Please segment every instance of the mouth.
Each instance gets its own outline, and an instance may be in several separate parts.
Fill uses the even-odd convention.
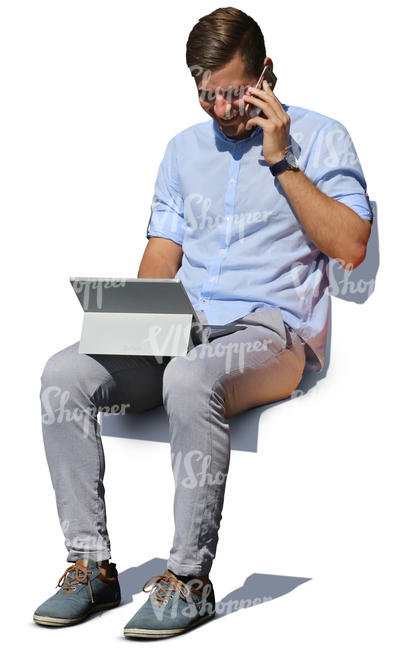
[[[237,122],[240,116],[238,114],[233,117],[234,118],[227,119],[219,118],[219,122],[223,125],[229,126]]]

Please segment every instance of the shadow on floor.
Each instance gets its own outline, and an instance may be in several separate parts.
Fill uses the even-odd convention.
[[[310,578],[264,574],[255,573],[248,576],[243,584],[224,596],[220,601],[216,601],[216,614],[217,618],[230,614],[243,608],[248,608],[285,595],[300,585],[310,580]],[[159,558],[155,558],[137,567],[132,567],[119,573],[122,596],[121,606],[132,602],[134,596],[142,592],[142,587],[147,580],[155,575],[166,573],[167,561]],[[146,599],[150,595],[146,592]]]

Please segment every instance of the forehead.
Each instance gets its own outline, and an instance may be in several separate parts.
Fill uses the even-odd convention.
[[[222,68],[212,72],[206,70],[198,84],[198,88],[214,89],[218,88],[225,89],[232,87],[238,86],[251,80],[249,76],[246,72],[244,64],[239,53],[236,54],[229,63]]]

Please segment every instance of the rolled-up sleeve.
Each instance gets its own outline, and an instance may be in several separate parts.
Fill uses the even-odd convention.
[[[346,205],[356,212],[361,218],[372,221],[373,217],[365,179],[358,156],[351,138],[346,128],[339,122],[334,120],[327,126],[320,130],[306,162],[305,173],[316,186],[326,195]]]
[[[146,233],[147,238],[154,236],[170,239],[181,245],[184,238],[185,223],[184,220],[184,204],[180,189],[178,177],[176,150],[176,140],[174,137],[168,144],[163,158],[160,164],[154,188],[154,194],[151,206],[151,213]]]

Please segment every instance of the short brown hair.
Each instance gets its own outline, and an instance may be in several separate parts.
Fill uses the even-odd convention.
[[[200,18],[191,31],[186,46],[186,62],[193,76],[200,80],[205,70],[214,71],[225,66],[238,52],[242,59],[245,67],[246,73],[253,77],[259,77],[263,68],[266,52],[264,38],[261,30],[255,20],[239,9],[232,7],[226,7],[217,9],[207,15]]]

